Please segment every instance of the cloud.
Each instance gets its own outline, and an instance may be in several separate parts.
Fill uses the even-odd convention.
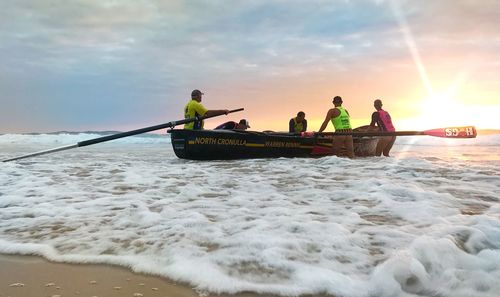
[[[3,2],[0,17],[0,94],[4,106],[16,111],[26,129],[63,126],[66,130],[81,125],[128,121],[131,113],[141,110],[144,118],[177,117],[191,88],[220,88],[221,100],[214,103],[223,105],[225,87],[248,86],[240,92],[240,96],[254,95],[258,105],[262,93],[286,90],[292,94],[301,81],[326,89],[329,85],[342,86],[357,80],[367,81],[371,78],[397,74],[402,78],[413,72],[410,54],[390,5],[391,1],[298,0],[288,1],[230,1],[226,0],[200,1],[81,0],[69,1],[41,0],[34,1],[21,0]],[[436,76],[454,81],[453,75],[469,67],[485,75],[485,85],[496,79],[496,61],[500,47],[500,36],[497,26],[500,3],[494,0],[472,1],[393,1],[400,6],[431,77]],[[5,112],[0,110],[0,127],[7,127]],[[39,114],[39,120],[31,116],[33,112]],[[54,113],[69,115],[53,117]],[[15,106],[34,106],[25,109]],[[257,93],[259,86],[265,86]]]

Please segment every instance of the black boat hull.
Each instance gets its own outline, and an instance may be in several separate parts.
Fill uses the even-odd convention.
[[[333,155],[331,148],[332,146],[332,139],[327,137],[303,137],[296,135],[285,133],[270,133],[251,131],[227,130],[170,130],[172,146],[177,157],[184,159],[201,160],[216,160],[239,159],[293,157],[319,157]],[[378,137],[368,137],[358,138],[354,137],[354,147],[355,155],[359,157],[371,156],[375,155],[375,149],[378,141]]]

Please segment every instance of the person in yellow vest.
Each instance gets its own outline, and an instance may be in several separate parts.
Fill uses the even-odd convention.
[[[289,133],[301,134],[299,133],[304,132],[307,130],[307,121],[305,118],[305,113],[302,111],[300,111],[295,118],[290,119],[289,124]]]
[[[191,94],[191,100],[187,104],[184,109],[185,119],[202,117],[203,116],[210,116],[226,114],[227,115],[230,111],[226,109],[220,110],[209,110],[204,107],[201,103],[202,99],[202,95],[205,95],[200,90],[194,89]],[[198,120],[193,122],[187,123],[184,125],[184,129],[191,130],[199,130],[203,129],[204,124],[204,120]]]
[[[350,121],[350,117],[348,112],[342,105],[343,101],[340,96],[335,96],[332,101],[335,107],[328,111],[324,121],[319,130],[320,132],[324,131],[330,121],[333,125],[335,129],[335,132],[352,132],[352,127]],[[350,158],[354,158],[353,141],[352,135],[339,135],[333,137],[332,146],[333,153],[338,156],[340,154],[342,147],[346,147],[347,155]]]

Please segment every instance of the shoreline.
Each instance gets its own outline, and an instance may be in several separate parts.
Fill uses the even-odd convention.
[[[181,284],[159,276],[150,275],[133,272],[127,268],[105,264],[75,264],[51,262],[40,256],[5,254],[0,254],[0,297],[33,297],[43,296],[56,297],[71,296],[94,297],[120,297],[124,296],[139,297],[207,297],[211,296],[224,297],[253,297],[272,296],[247,292],[235,294],[221,294],[198,291],[185,284]]]

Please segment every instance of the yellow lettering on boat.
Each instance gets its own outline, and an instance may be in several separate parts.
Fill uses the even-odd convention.
[[[240,139],[228,139],[220,138],[222,139],[218,139],[217,142],[218,145],[226,145],[241,146],[245,146],[246,144],[246,140]]]
[[[266,141],[265,144],[266,147],[283,147],[284,142],[274,141]]]
[[[217,144],[217,140],[216,138],[206,137],[196,137],[194,141],[194,144]]]
[[[299,148],[310,147],[302,145],[300,142],[296,142],[290,141],[291,142],[283,141],[267,141],[263,144],[255,143],[247,143],[247,141],[243,139],[224,138],[202,137],[196,137],[193,141],[189,141],[189,144],[202,145],[221,145],[236,146],[259,147],[287,148]]]
[[[281,148],[279,147],[294,148],[298,148],[301,146],[300,142],[293,142],[275,141],[266,141],[265,144],[266,147],[276,147]]]
[[[243,139],[218,138],[206,137],[196,137],[194,141],[190,141],[190,144],[207,145],[220,145],[239,146],[245,146],[247,142]]]

